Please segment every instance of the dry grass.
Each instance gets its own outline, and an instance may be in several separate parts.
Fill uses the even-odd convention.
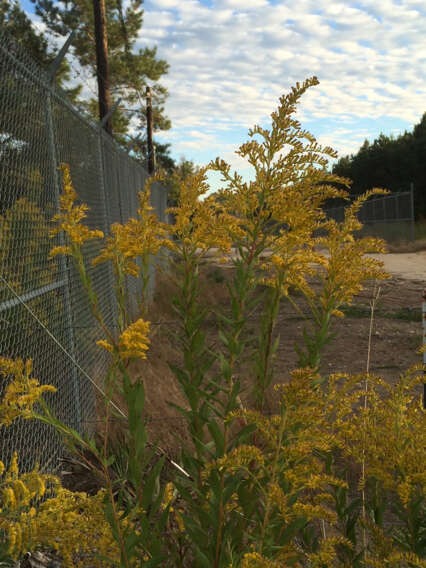
[[[397,240],[396,242],[390,241],[388,244],[388,248],[389,252],[394,253],[405,253],[416,252],[426,250],[426,220],[420,220],[416,222],[414,227],[415,239],[414,241],[410,241],[406,239]]]
[[[388,243],[388,252],[393,253],[406,253],[417,252],[421,251],[426,250],[426,238],[422,239],[418,239],[414,241],[410,242]]]

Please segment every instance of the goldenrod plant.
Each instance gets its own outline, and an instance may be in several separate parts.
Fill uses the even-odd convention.
[[[8,468],[0,460],[0,562],[4,565],[11,565],[24,553],[42,548],[56,551],[62,559],[64,567],[69,568],[89,565],[98,567],[119,565],[120,557],[119,550],[105,515],[105,491],[101,490],[94,497],[83,493],[74,493],[62,487],[59,479],[55,476],[41,472],[37,467],[31,472],[19,473],[18,457],[15,452]],[[0,406],[0,429],[7,427],[16,419],[32,419],[45,417],[33,409],[38,404],[45,407],[42,397],[45,392],[55,392],[55,387],[48,385],[40,385],[37,379],[32,376],[32,360],[11,359],[0,357],[0,375],[3,380],[8,379]]]
[[[147,302],[148,262],[149,256],[158,252],[165,233],[163,226],[156,219],[149,202],[150,188],[154,178],[149,181],[145,192],[139,192],[138,220],[131,218],[124,224],[114,224],[98,257],[93,260],[94,265],[111,260],[116,284],[115,288],[119,317],[119,338],[106,324],[98,307],[97,297],[85,263],[82,246],[87,239],[104,237],[100,231],[91,231],[82,223],[87,211],[86,205],[76,205],[77,195],[72,185],[69,169],[66,165],[62,165],[64,180],[64,193],[59,214],[53,219],[58,223],[52,234],[63,230],[66,245],[52,249],[51,255],[62,254],[68,255],[75,264],[88,295],[93,312],[104,335],[96,343],[111,354],[111,365],[106,379],[104,392],[105,414],[102,446],[98,447],[93,439],[85,440],[74,431],[58,421],[46,406],[43,417],[39,418],[55,426],[77,452],[88,451],[99,465],[98,470],[106,489],[105,512],[120,553],[120,566],[137,566],[140,558],[145,566],[156,566],[163,560],[163,551],[161,536],[167,520],[168,509],[161,509],[163,490],[158,487],[158,478],[165,458],[160,458],[149,473],[142,478],[142,473],[151,462],[155,452],[147,447],[147,435],[143,418],[145,396],[144,385],[141,378],[132,381],[126,369],[131,358],[147,358],[149,323],[141,317],[134,322],[129,321],[127,307],[127,296],[124,283],[126,274],[137,276],[140,271],[143,284],[139,301],[141,312],[145,312]],[[124,441],[122,456],[126,462],[126,482],[122,484],[112,476],[110,466],[116,461],[109,442],[109,420],[111,416],[123,421]],[[118,397],[124,400],[124,412],[112,400]]]
[[[217,567],[240,561],[254,520],[250,514],[242,514],[234,504],[242,481],[233,469],[231,475],[223,465],[223,459],[246,446],[250,432],[259,430],[244,417],[242,429],[237,426],[238,411],[241,407],[241,381],[238,375],[238,364],[244,354],[246,343],[245,331],[248,315],[253,312],[259,302],[263,302],[263,317],[253,363],[253,398],[257,407],[262,411],[266,391],[273,381],[274,357],[279,341],[273,334],[280,303],[283,298],[291,300],[290,289],[300,290],[307,298],[312,309],[315,325],[311,339],[305,331],[306,354],[299,350],[300,367],[318,370],[321,350],[330,337],[329,331],[332,315],[340,315],[337,308],[351,299],[366,278],[386,278],[378,261],[363,258],[365,250],[383,250],[383,242],[369,238],[356,242],[351,233],[361,226],[354,217],[364,198],[384,190],[373,190],[348,209],[345,223],[339,224],[327,221],[320,206],[326,198],[348,195],[331,184],[339,183],[348,186],[349,182],[326,172],[327,158],[336,156],[332,149],[321,147],[311,134],[301,129],[299,123],[293,118],[298,100],[309,87],[318,83],[315,77],[295,87],[290,94],[281,98],[279,110],[272,114],[272,130],[256,126],[249,133],[251,140],[241,146],[238,152],[254,169],[254,180],[247,183],[224,162],[218,159],[209,167],[220,172],[227,185],[218,195],[218,202],[232,218],[227,222],[228,234],[234,245],[234,278],[229,287],[231,313],[219,314],[222,348],[216,355],[220,371],[210,379],[205,377],[207,359],[203,342],[191,345],[191,354],[184,358],[184,369],[175,370],[189,405],[196,399],[199,407],[206,409],[196,415],[197,425],[196,454],[184,451],[183,462],[197,482],[197,494],[189,493],[188,480],[182,479],[179,491],[187,496],[187,528],[198,562],[205,565]],[[185,228],[192,236],[197,217],[196,209],[191,216],[183,199],[173,210],[182,233]],[[183,328],[192,331],[200,327],[200,300],[197,308],[182,310]],[[324,285],[321,295],[316,296],[305,278],[320,271],[314,264],[325,267]],[[180,288],[180,306],[188,306],[197,296],[182,277]],[[200,470],[200,457],[202,453],[210,459],[206,471]],[[329,248],[329,258],[314,249],[320,243]],[[259,284],[265,284],[272,289],[263,298],[259,294]],[[314,230],[328,228],[328,237],[314,237]],[[345,261],[352,253],[354,266],[349,275]],[[199,379],[195,382],[189,379],[191,369],[196,369]],[[194,366],[192,353],[203,362]],[[256,459],[243,455],[249,463],[256,463]],[[202,245],[193,243],[193,250],[200,250]],[[207,431],[212,442],[205,442]]]
[[[386,190],[372,189],[347,208],[343,223],[327,219],[321,207],[326,198],[347,197],[350,181],[326,172],[327,161],[337,154],[330,148],[321,146],[294,118],[299,98],[319,81],[314,76],[281,98],[270,129],[255,126],[237,153],[255,169],[252,181],[246,182],[220,159],[182,180],[177,203],[170,211],[176,221],[169,227],[158,221],[149,205],[150,185],[160,177],[152,177],[140,198],[138,218],[113,226],[95,263],[112,262],[119,318],[119,335],[106,328],[84,258],[84,242],[104,235],[83,225],[87,208],[78,204],[67,166],[63,166],[64,190],[54,232],[62,231],[64,242],[50,253],[68,255],[77,268],[99,326],[98,347],[110,353],[110,369],[104,385],[105,414],[98,444],[58,421],[41,397],[48,388],[32,381],[30,363],[3,361],[2,373],[13,379],[0,409],[6,423],[19,416],[42,420],[61,432],[71,448],[95,470],[104,488],[93,498],[67,492],[52,480],[52,495],[43,503],[38,502],[39,489],[24,491],[20,483],[10,484],[11,478],[30,484],[41,476],[36,472],[18,476],[14,460],[4,479],[0,527],[7,554],[17,557],[20,552],[43,546],[56,549],[67,566],[83,564],[120,567],[269,568],[288,567],[311,568],[424,567],[426,554],[425,509],[425,414],[418,389],[423,365],[414,366],[392,386],[368,372],[352,376],[344,373],[324,374],[321,367],[322,348],[332,339],[331,326],[334,317],[344,317],[341,307],[351,302],[367,279],[388,279],[381,262],[364,254],[386,249],[382,240],[353,236],[360,227],[356,214],[366,198]],[[129,360],[147,358],[150,342],[150,323],[146,321],[148,259],[168,248],[168,272],[177,287],[172,302],[179,325],[177,336],[182,361],[171,366],[185,401],[177,408],[186,422],[190,441],[182,445],[180,467],[167,474],[148,443],[145,425],[143,378],[129,375]],[[275,356],[280,340],[275,331],[281,303],[288,300],[298,310],[293,294],[303,294],[312,313],[310,330],[304,328],[304,345],[295,345],[299,364],[289,377],[277,376]],[[199,274],[210,258],[232,264],[232,277],[228,283],[229,303],[223,311],[210,309],[205,300]],[[133,322],[128,314],[125,275],[142,276],[141,315]],[[206,175],[208,168],[221,172],[225,187],[215,195],[209,194]],[[70,514],[59,513],[65,537],[58,543],[48,530],[55,508]],[[256,310],[262,314],[254,349],[248,340],[248,322]],[[216,343],[208,344],[205,331],[207,314],[218,322]],[[110,437],[110,418],[123,430],[119,456]],[[25,495],[22,515],[13,511],[19,495]],[[80,542],[75,510],[83,514]],[[266,394],[274,393],[275,407],[266,407]],[[314,276],[320,284],[317,292],[309,282]],[[249,371],[241,364],[251,360]]]

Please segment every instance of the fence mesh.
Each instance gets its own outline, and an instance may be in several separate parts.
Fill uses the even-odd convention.
[[[363,203],[357,215],[358,219],[364,226],[355,234],[360,237],[367,236],[379,237],[389,242],[404,240],[409,241],[414,239],[414,223],[415,219],[414,210],[413,188],[411,191],[401,192],[396,192],[383,196],[373,196]],[[329,206],[324,208],[328,217],[340,222],[344,220],[345,209],[350,202],[345,202],[345,205],[333,206]],[[352,195],[350,200],[354,200],[359,195]]]
[[[43,384],[53,384],[59,391],[46,398],[59,418],[80,432],[90,429],[95,417],[95,395],[93,386],[24,307],[23,301],[94,380],[101,384],[106,374],[109,355],[94,343],[102,334],[93,317],[76,271],[67,258],[59,257],[48,260],[50,247],[60,243],[60,235],[56,241],[49,238],[50,220],[57,210],[62,184],[58,165],[63,162],[69,165],[74,186],[81,200],[90,207],[87,220],[88,226],[107,232],[112,222],[124,222],[131,216],[135,216],[138,205],[137,191],[143,188],[148,175],[145,169],[115,144],[112,138],[73,107],[62,92],[51,85],[47,71],[40,68],[0,30],[0,274],[19,296],[14,295],[0,278],[0,357],[33,358],[34,376]],[[62,453],[62,445],[56,433],[48,426],[32,421],[17,420],[10,428],[0,428],[0,459],[7,463],[14,451],[18,451],[21,469],[28,470],[38,462],[42,468],[55,471],[59,464],[58,458]],[[105,263],[90,269],[101,312],[108,326],[114,328],[116,323],[111,270]],[[165,222],[166,191],[156,183],[152,189],[152,203],[158,216]],[[98,241],[89,241],[85,249],[88,267],[102,244]],[[140,282],[135,278],[128,279],[129,296],[140,291]],[[7,383],[7,378],[0,381],[0,399]],[[134,317],[138,306],[135,301],[130,307]]]

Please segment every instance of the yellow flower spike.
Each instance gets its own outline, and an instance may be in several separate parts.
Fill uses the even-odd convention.
[[[163,510],[173,501],[174,497],[174,485],[172,482],[168,482],[165,489],[163,499],[163,501],[161,506]]]
[[[8,549],[7,550],[8,554],[13,555],[15,548],[17,533],[17,531],[14,525],[10,524],[9,528],[7,532],[8,545]]]
[[[119,341],[119,349],[120,355],[124,358],[128,358],[137,357],[145,359],[148,348],[149,340],[147,336],[148,335],[150,322],[145,321],[141,318],[129,326],[121,335]]]
[[[9,486],[4,487],[2,490],[4,505],[7,509],[13,509],[16,505],[16,498],[15,493],[11,487]]]
[[[30,360],[25,363],[20,359],[16,360],[0,357],[0,375],[13,377],[4,390],[3,398],[0,402],[0,425],[9,426],[16,418],[21,417],[26,419],[32,418],[33,414],[32,408],[35,403],[39,401],[45,392],[56,392],[56,388],[51,385],[40,385],[36,379],[28,377],[32,369]]]
[[[15,478],[19,475],[18,462],[18,457],[17,452],[14,452],[8,472],[5,480],[9,480]]]
[[[152,213],[153,208],[150,204],[150,187],[152,180],[146,184],[146,189],[138,193],[140,207],[137,211],[138,219],[131,218],[123,225],[115,222],[111,227],[111,234],[106,240],[106,245],[92,262],[95,265],[109,261],[113,262],[117,271],[134,276],[139,276],[140,268],[135,262],[137,258],[145,259],[152,254],[156,255],[164,244],[166,231],[165,226],[159,222],[156,214]]]
[[[60,203],[59,212],[53,217],[52,221],[57,223],[56,227],[51,229],[50,234],[51,238],[62,231],[65,233],[69,244],[67,245],[53,247],[49,256],[51,258],[60,254],[71,255],[74,253],[72,246],[81,247],[86,241],[104,237],[103,232],[98,230],[91,230],[81,222],[87,217],[87,211],[90,209],[85,205],[76,205],[75,202],[78,197],[73,187],[70,173],[69,166],[65,164],[61,164],[60,168],[63,174],[63,192],[60,197]]]
[[[111,353],[115,352],[114,351],[114,348],[110,343],[105,340],[100,340],[96,341],[96,344],[104,348]]]
[[[149,348],[148,346],[150,342],[148,337],[150,322],[145,321],[141,318],[129,326],[120,336],[118,343],[118,351],[117,355],[124,359],[133,358],[146,358],[146,352]],[[112,353],[114,353],[114,347],[108,342],[104,340],[100,340],[95,343]]]
[[[198,173],[188,176],[185,180],[180,182],[179,193],[179,201],[177,206],[169,208],[167,212],[174,214],[175,224],[167,228],[169,232],[177,237],[179,244],[174,241],[165,241],[165,246],[174,251],[179,252],[179,247],[183,245],[187,249],[197,250],[202,254],[211,249],[218,249],[219,253],[228,252],[232,244],[232,234],[237,232],[237,221],[234,216],[229,214],[228,210],[211,196],[204,197],[209,188],[206,182],[206,174],[207,168],[202,168]]]
[[[178,526],[179,531],[182,533],[186,532],[185,531],[185,527],[182,515],[178,512],[176,512],[175,515],[176,522]]]

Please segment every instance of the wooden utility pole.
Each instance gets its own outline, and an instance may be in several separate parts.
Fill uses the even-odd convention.
[[[147,137],[148,164],[148,172],[151,176],[155,171],[155,157],[153,143],[153,124],[152,103],[152,99],[151,88],[148,86],[146,89],[146,101]]]
[[[108,46],[106,24],[106,19],[105,0],[93,0],[95,36],[97,67],[98,94],[99,108],[99,116],[101,121],[109,113],[111,106],[110,86],[109,75],[108,50]],[[105,130],[112,136],[112,119],[110,115],[105,124]]]

